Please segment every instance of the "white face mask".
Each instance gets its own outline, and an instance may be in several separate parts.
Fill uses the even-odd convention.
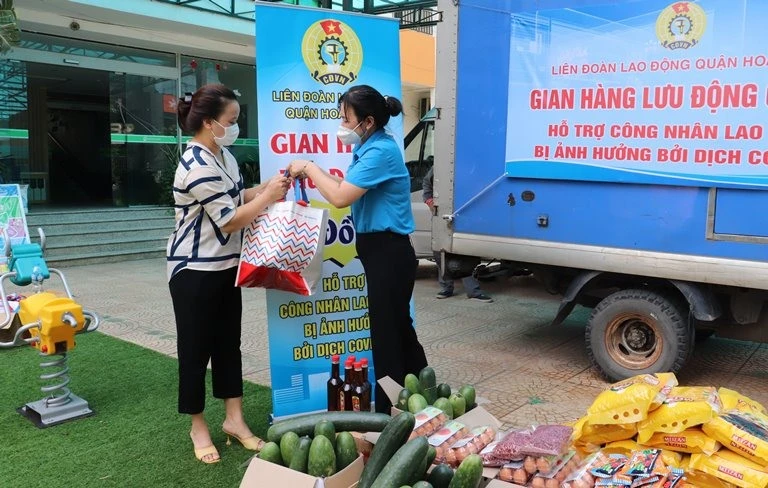
[[[337,136],[342,143],[348,145],[356,145],[361,143],[361,136],[354,131],[362,124],[362,120],[359,124],[352,129],[347,128],[342,125],[340,125],[337,131]]]
[[[221,137],[216,136],[215,133],[213,134],[214,138],[214,142],[220,147],[231,146],[237,139],[239,135],[239,125],[236,123],[229,126],[225,127],[217,121],[215,120],[213,121],[225,130],[224,135]]]

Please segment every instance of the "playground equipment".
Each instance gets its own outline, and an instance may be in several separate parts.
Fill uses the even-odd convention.
[[[96,330],[100,323],[99,315],[85,310],[73,298],[65,277],[61,271],[48,267],[43,257],[45,246],[45,234],[39,229],[40,243],[11,245],[3,230],[4,254],[8,259],[9,272],[0,275],[0,294],[5,319],[0,328],[5,328],[15,320],[20,321],[11,342],[0,342],[0,348],[9,348],[28,344],[37,349],[45,359],[39,366],[45,371],[39,377],[44,383],[40,390],[48,396],[42,399],[22,406],[17,411],[41,428],[92,415],[87,401],[72,393],[67,386],[70,381],[68,362],[68,352],[75,348],[75,335]],[[5,279],[18,286],[32,286],[33,293],[20,301],[14,318],[4,286]],[[42,290],[44,280],[49,279],[51,274],[57,275],[62,282],[66,297]]]

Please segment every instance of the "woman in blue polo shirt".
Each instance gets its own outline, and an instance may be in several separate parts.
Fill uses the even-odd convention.
[[[331,175],[309,160],[293,160],[289,167],[292,176],[312,179],[317,189],[326,200],[337,208],[351,206],[356,235],[356,248],[367,278],[373,359],[376,379],[389,376],[402,385],[407,373],[417,374],[427,363],[424,351],[417,337],[410,313],[410,301],[414,286],[417,263],[409,235],[415,230],[410,200],[410,178],[398,144],[384,129],[391,117],[402,113],[402,103],[394,97],[385,97],[372,87],[361,85],[350,88],[340,99],[341,123],[337,135],[343,143],[354,145],[353,157],[344,179]],[[376,411],[388,413],[391,405],[378,383],[376,389]]]

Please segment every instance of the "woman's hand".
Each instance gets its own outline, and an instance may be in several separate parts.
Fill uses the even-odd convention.
[[[312,163],[312,160],[297,159],[292,161],[287,167],[287,171],[289,171],[291,176],[295,178],[305,178],[306,176],[305,171],[308,165]]]
[[[265,185],[263,192],[270,197],[271,201],[276,201],[284,199],[292,183],[292,178],[286,177],[279,173],[269,180]]]

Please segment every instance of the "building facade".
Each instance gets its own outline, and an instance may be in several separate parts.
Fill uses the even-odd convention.
[[[252,18],[150,0],[16,0],[15,7],[22,33],[20,45],[0,57],[0,175],[1,181],[28,185],[29,205],[64,206],[131,206],[167,204],[179,152],[185,138],[177,128],[175,103],[181,93],[192,92],[205,83],[222,82],[237,91],[241,105],[240,137],[233,149],[247,182],[258,182],[258,147],[254,31]],[[403,96],[407,131],[430,106],[434,84],[434,37],[419,32],[401,31]],[[242,11],[253,10],[253,1],[242,0]]]

